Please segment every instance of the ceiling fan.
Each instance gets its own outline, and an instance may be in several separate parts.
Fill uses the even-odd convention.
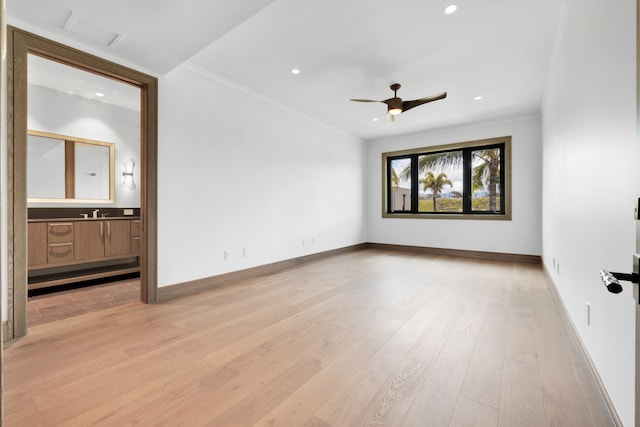
[[[434,101],[446,98],[447,93],[445,92],[435,95],[414,100],[404,101],[401,98],[397,97],[397,91],[402,86],[396,82],[389,87],[394,93],[394,97],[385,100],[377,101],[379,100],[356,99],[351,99],[351,101],[360,102],[381,102],[387,104],[387,117],[388,121],[393,122],[394,120],[394,116],[406,111],[412,108]]]

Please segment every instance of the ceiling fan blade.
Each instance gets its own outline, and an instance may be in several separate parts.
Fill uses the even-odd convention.
[[[404,112],[412,108],[431,102],[446,98],[448,92],[444,92],[433,96],[407,101],[402,102],[402,111]]]
[[[350,101],[361,102],[386,102],[384,101],[374,100],[362,99],[350,99]]]

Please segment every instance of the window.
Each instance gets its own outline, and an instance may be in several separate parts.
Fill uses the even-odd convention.
[[[511,137],[498,138],[388,153],[382,154],[384,180],[383,195],[383,217],[427,217],[505,219],[511,219],[510,198],[510,153]]]

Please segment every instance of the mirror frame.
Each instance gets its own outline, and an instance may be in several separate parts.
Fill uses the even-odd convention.
[[[3,323],[4,334],[3,339],[8,340],[26,335],[27,273],[27,212],[26,172],[27,104],[27,54],[33,54],[120,81],[140,88],[141,97],[140,148],[140,218],[142,222],[140,264],[141,301],[147,303],[157,303],[157,166],[158,112],[158,79],[154,77],[11,26],[7,26],[7,173],[8,203],[7,212],[8,308],[6,328]]]
[[[65,198],[29,198],[27,192],[27,203],[66,203],[89,204],[96,204],[115,203],[115,144],[113,143],[100,141],[45,132],[32,130],[28,130],[27,134],[30,135],[59,140],[66,142],[72,142],[78,144],[102,147],[108,147],[109,151],[109,199],[91,199]],[[67,178],[65,180],[65,194],[69,194],[72,188],[75,196],[75,179],[71,180],[68,176],[71,174],[67,163],[70,159],[65,156],[65,169]],[[76,172],[74,163],[72,172]],[[27,167],[29,167],[29,163],[27,158]]]

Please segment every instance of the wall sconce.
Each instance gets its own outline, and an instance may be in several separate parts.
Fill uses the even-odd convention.
[[[134,175],[135,161],[134,159],[129,159],[123,163],[124,169],[123,174],[123,179],[122,186],[131,190],[134,190],[136,187],[134,179]]]

